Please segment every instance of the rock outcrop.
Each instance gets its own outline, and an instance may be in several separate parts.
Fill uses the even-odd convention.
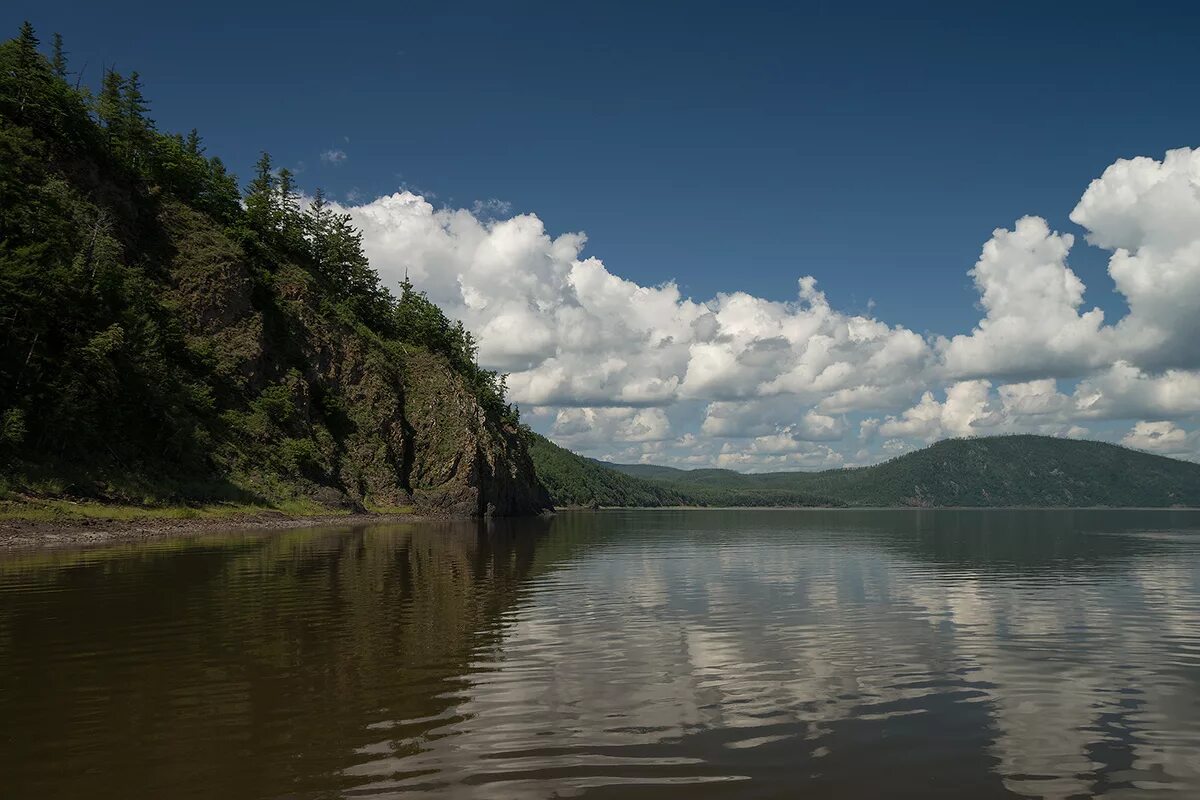
[[[179,249],[171,268],[172,291],[195,348],[213,354],[228,393],[252,398],[273,392],[286,408],[269,409],[262,420],[252,408],[214,457],[236,474],[238,484],[269,492],[275,473],[290,473],[306,494],[324,505],[359,507],[413,505],[421,512],[465,516],[509,516],[541,513],[551,508],[549,496],[537,478],[524,435],[516,425],[487,411],[445,357],[420,347],[381,341],[363,328],[330,315],[311,276],[300,268],[284,269],[271,277],[270,291],[253,298],[255,281],[238,245],[185,206],[173,206],[164,213],[164,223],[174,239],[201,245]],[[289,448],[313,450],[299,465],[285,457]],[[236,441],[248,432],[260,434],[254,442]]]

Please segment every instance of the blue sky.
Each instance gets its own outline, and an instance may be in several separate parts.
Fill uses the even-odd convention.
[[[760,4],[747,10],[728,3],[664,4],[454,3],[247,4],[221,3],[9,3],[10,28],[26,16],[44,33],[63,32],[75,64],[142,71],[159,123],[170,129],[200,128],[211,149],[244,176],[261,148],[270,149],[283,164],[305,165],[302,182],[338,193],[388,193],[403,181],[456,205],[494,197],[539,214],[553,230],[587,230],[592,249],[627,276],[649,284],[676,277],[696,297],[739,288],[769,297],[792,297],[796,272],[816,272],[826,290],[850,306],[874,299],[890,320],[932,331],[972,323],[972,290],[964,276],[991,230],[1032,212],[1062,226],[1082,187],[1114,159],[1192,144],[1200,125],[1200,104],[1181,100],[1200,87],[1194,12],[1184,3],[1134,15],[1127,4],[880,4]],[[348,154],[340,168],[323,167],[318,154],[333,148]],[[1102,272],[1102,258],[1078,264],[1085,277]],[[1119,303],[1096,283],[1094,302]]]
[[[350,205],[407,188],[439,208],[471,208],[476,201],[503,200],[492,215],[536,214],[550,235],[586,231],[586,255],[600,257],[610,272],[648,288],[674,279],[684,296],[704,302],[722,292],[742,291],[771,302],[795,300],[797,278],[813,274],[832,305],[846,314],[868,314],[922,335],[967,333],[980,319],[979,292],[967,274],[994,230],[1031,213],[1077,238],[1068,263],[1087,287],[1084,309],[1099,305],[1110,323],[1125,314],[1127,298],[1106,274],[1109,251],[1089,246],[1069,215],[1089,183],[1117,160],[1200,144],[1198,12],[1188,4],[858,4],[712,3],[512,4],[33,3],[9,1],[4,14],[11,30],[28,17],[46,40],[53,30],[65,35],[73,66],[95,83],[104,64],[141,72],[156,120],[165,129],[199,128],[209,148],[244,178],[261,148],[296,170],[305,189],[321,186]],[[1067,369],[1053,378],[1074,382],[1084,373]],[[345,157],[331,164],[320,154],[337,150]]]

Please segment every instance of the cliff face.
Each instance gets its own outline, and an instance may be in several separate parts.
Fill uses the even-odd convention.
[[[421,512],[465,516],[506,516],[538,513],[551,508],[549,496],[538,480],[520,428],[488,412],[447,358],[418,346],[397,346],[327,312],[318,286],[305,270],[285,267],[261,286],[239,245],[187,207],[177,205],[164,210],[162,221],[172,240],[189,244],[177,249],[170,271],[170,293],[194,349],[213,353],[217,373],[231,393],[250,398],[271,395],[274,406],[256,419],[257,409],[225,415],[232,428],[214,454],[218,463],[228,468],[238,484],[266,494],[277,493],[279,476],[321,503],[354,507],[413,505]],[[289,448],[306,450],[299,459],[285,457]]]

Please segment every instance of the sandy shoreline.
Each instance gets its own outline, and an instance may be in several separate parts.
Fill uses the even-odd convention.
[[[260,513],[236,514],[217,518],[116,520],[67,520],[60,522],[36,520],[0,520],[0,549],[67,547],[122,542],[132,542],[187,535],[239,531],[260,531],[334,525],[359,525],[418,521],[426,518],[412,514],[366,513],[292,516],[278,512],[265,511]]]

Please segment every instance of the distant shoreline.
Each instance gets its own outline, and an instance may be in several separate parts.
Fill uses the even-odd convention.
[[[657,511],[684,510],[707,511],[725,510],[730,511],[836,511],[843,512],[866,511],[1093,511],[1185,511],[1200,512],[1200,506],[996,506],[826,506],[797,505],[793,506],[603,506],[596,508],[581,506],[560,507],[555,511],[612,511],[616,510]]]
[[[57,520],[11,518],[0,520],[0,550],[63,548],[104,544],[141,542],[177,536],[283,530],[310,527],[349,526],[406,522],[427,522],[442,518],[411,513],[377,512],[289,514],[283,511],[265,510],[258,512],[242,512],[221,516],[188,518],[146,517],[135,519],[73,518]],[[620,511],[756,511],[885,512],[1015,511],[1167,511],[1200,513],[1199,507],[1031,506],[952,506],[940,507],[894,506],[851,507],[843,506],[610,506],[600,507],[570,506],[556,509],[555,513],[586,513]]]

